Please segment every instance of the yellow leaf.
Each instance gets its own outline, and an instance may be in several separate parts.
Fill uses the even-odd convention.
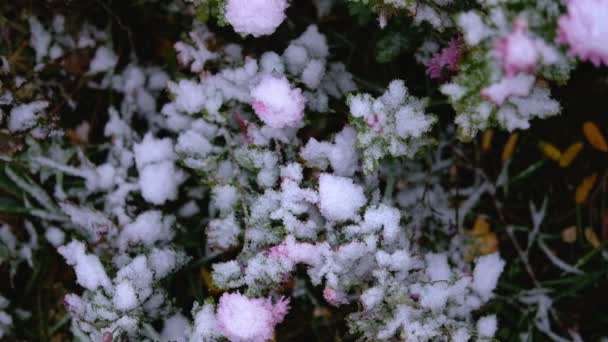
[[[475,235],[479,235],[486,234],[490,232],[490,226],[485,216],[481,215],[478,215],[475,220],[473,227],[473,228],[470,233],[475,236]]]
[[[588,121],[583,124],[583,132],[589,143],[595,148],[603,152],[608,152],[608,145],[604,136],[601,132],[597,125],[592,122]]]
[[[555,161],[559,161],[561,157],[561,151],[551,144],[543,142],[539,142],[539,146],[544,155],[548,158]]]
[[[591,227],[587,227],[586,229],[585,227],[584,234],[586,239],[594,248],[598,248],[601,244],[601,243],[598,237],[595,232]]]
[[[214,284],[212,277],[210,273],[206,268],[202,268],[200,272],[201,280],[202,278],[203,283],[209,292],[210,294],[215,295],[221,294],[223,291]]]
[[[559,158],[559,163],[560,167],[565,168],[570,166],[573,161],[578,155],[582,149],[583,147],[583,143],[581,142],[576,142],[572,144],[562,153],[560,160]]]
[[[576,204],[584,204],[587,200],[592,189],[597,179],[597,174],[595,173],[587,177],[586,176],[576,189],[575,198]]]
[[[494,130],[490,128],[490,129],[485,130],[482,137],[482,143],[481,148],[482,146],[482,151],[486,152],[490,150],[491,148],[494,132]]]
[[[467,233],[471,236],[471,240],[468,246],[468,250],[466,258],[470,260],[477,256],[490,254],[496,252],[498,249],[498,239],[496,233],[490,231],[490,225],[485,217],[479,214],[474,222],[473,229]]]
[[[512,134],[511,134],[506,143],[503,150],[502,156],[502,160],[503,162],[507,161],[511,159],[518,139],[518,133],[514,133]]]

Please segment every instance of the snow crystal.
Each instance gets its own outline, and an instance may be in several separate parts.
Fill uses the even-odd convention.
[[[480,318],[477,322],[476,328],[479,336],[485,338],[490,338],[494,337],[497,329],[497,319],[495,315],[490,315]]]
[[[498,253],[494,253],[480,257],[477,261],[474,269],[473,280],[473,287],[475,290],[482,298],[487,299],[491,297],[496,286],[500,275],[505,267],[505,262],[500,257]]]
[[[110,47],[106,46],[100,46],[96,51],[94,56],[89,66],[89,72],[92,74],[109,71],[115,67],[118,61],[118,57]]]
[[[34,50],[36,55],[36,61],[41,62],[43,58],[47,55],[51,41],[51,36],[49,32],[45,30],[41,23],[40,23],[36,17],[30,15],[29,20],[31,34],[30,43]]]
[[[299,125],[303,118],[305,103],[305,99],[302,95],[300,89],[291,87],[288,80],[284,77],[277,77],[269,75],[265,75],[257,85],[251,90],[252,106],[260,119],[269,126],[275,128],[293,127]]]
[[[452,273],[450,268],[448,264],[447,255],[446,253],[436,254],[431,253],[424,256],[427,264],[426,272],[429,277],[431,282],[444,281],[448,281],[452,278]]]
[[[148,211],[141,214],[131,223],[124,226],[120,233],[118,243],[121,249],[125,250],[129,244],[141,243],[149,247],[157,241],[168,240],[171,238],[172,234],[170,227],[167,221],[163,219],[160,211]]]
[[[85,245],[81,242],[77,241],[73,241],[68,244],[58,248],[58,252],[65,258],[67,263],[74,266],[78,283],[87,289],[94,291],[100,286],[105,288],[109,288],[111,284],[109,277],[108,277],[104,268],[99,259],[96,255],[85,253]]]
[[[213,188],[213,206],[222,212],[229,212],[233,208],[237,201],[239,193],[235,187],[231,185],[221,185]]]
[[[302,72],[302,82],[308,87],[313,89],[318,87],[325,73],[325,64],[321,61],[316,59],[312,59],[306,66]]]
[[[491,31],[483,22],[480,15],[472,11],[461,14],[458,18],[458,23],[462,30],[464,34],[464,38],[467,43],[472,46],[476,45],[484,39],[491,35]]]
[[[140,143],[134,145],[133,149],[135,156],[135,160],[138,168],[142,168],[151,163],[161,162],[167,160],[173,160],[176,158],[171,140],[167,138],[161,139],[156,139],[152,134],[148,133]]]
[[[127,311],[132,309],[137,306],[138,302],[135,290],[129,281],[123,281],[116,285],[114,296],[113,299],[113,304],[116,309],[123,311]]]
[[[178,110],[191,114],[199,112],[205,107],[206,97],[201,94],[205,94],[205,88],[201,83],[190,80],[181,80],[177,83],[173,82],[168,82],[168,88],[175,96],[174,102]]]
[[[140,172],[139,184],[142,197],[148,202],[159,205],[164,203],[168,200],[175,200],[177,197],[179,185],[184,181],[185,176],[183,172],[175,167],[175,165],[171,162],[164,162],[160,163],[148,165]]]
[[[496,104],[500,105],[508,98],[512,96],[525,96],[529,94],[534,84],[535,78],[533,75],[523,74],[518,74],[517,76],[510,78],[503,78],[498,82],[482,90],[481,95]]]
[[[214,311],[213,304],[207,303],[201,307],[196,304],[193,310],[194,316],[194,321],[192,333],[190,341],[212,341],[216,340],[218,334],[216,330],[216,319]]]
[[[64,241],[65,235],[63,231],[56,227],[50,227],[46,230],[45,235],[45,237],[54,247],[58,247],[64,243]]]
[[[189,321],[185,316],[180,313],[176,313],[165,320],[161,334],[161,341],[166,342],[187,342],[189,337],[191,333],[192,328]],[[197,341],[205,341],[204,339],[200,339]]]
[[[333,144],[326,142],[319,142],[315,139],[311,138],[304,147],[301,152],[301,156],[310,165],[323,170],[327,168],[328,161],[336,175],[348,177],[353,175],[358,169],[358,154],[356,148],[356,132],[351,126],[347,126],[335,136]]]
[[[262,342],[270,340],[273,336],[274,326],[282,321],[287,309],[286,302],[280,301],[273,305],[269,299],[261,298],[250,299],[238,293],[226,293],[220,298],[216,315],[218,331],[225,337],[233,342]]]
[[[320,201],[319,205],[321,212],[325,218],[334,221],[343,221],[356,219],[358,211],[367,201],[361,186],[354,183],[351,178],[346,178],[324,173],[319,176],[319,193]]]
[[[146,201],[156,204],[162,204],[168,200],[173,200],[177,198],[178,187],[185,179],[185,174],[175,166],[174,161],[176,157],[171,140],[167,138],[163,139],[156,139],[149,132],[144,138],[141,143],[134,145],[134,151],[136,164],[140,174],[138,185],[139,184],[142,196]]]
[[[11,132],[18,132],[27,130],[35,126],[37,122],[38,116],[42,110],[48,107],[49,103],[45,101],[35,101],[30,103],[17,106],[11,109],[8,127]]]

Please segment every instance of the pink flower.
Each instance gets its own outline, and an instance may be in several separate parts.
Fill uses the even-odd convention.
[[[334,306],[337,306],[348,303],[348,300],[346,296],[343,292],[339,291],[329,288],[325,288],[323,292],[323,296],[325,300],[329,303]]]
[[[216,315],[218,332],[227,339],[233,342],[263,342],[271,339],[275,328],[276,324],[282,322],[289,309],[289,300],[282,297],[274,305],[271,299],[267,298],[255,298],[251,299],[239,293],[226,293],[220,298]]]
[[[243,34],[251,34],[255,37],[263,35],[268,35],[274,32],[278,26],[282,23],[286,16],[284,12],[289,5],[286,0],[227,0],[225,10],[225,18],[233,27],[236,32]]]
[[[495,48],[495,52],[500,62],[507,77],[511,77],[520,72],[533,72],[539,59],[539,54],[534,40],[529,36],[527,28],[527,22],[522,19],[517,19],[514,24],[514,30],[508,35],[498,40]]]
[[[368,116],[367,115],[366,121],[367,125],[374,131],[379,134],[382,130],[382,125],[381,125],[377,116],[378,115],[372,114]]]
[[[502,105],[506,99],[512,96],[525,96],[529,95],[535,82],[535,78],[533,75],[525,74],[519,74],[514,77],[508,78],[503,78],[498,82],[491,85],[481,90],[481,97],[490,101],[497,105]]]
[[[252,100],[251,104],[258,117],[267,125],[274,128],[295,127],[302,122],[306,100],[298,88],[293,89],[288,81],[284,76],[280,77],[276,77],[271,75],[264,75],[261,80],[251,91]]]
[[[280,244],[269,248],[267,252],[269,256],[279,259],[283,259],[295,264],[301,264],[314,265],[319,264],[322,260],[323,255],[327,248],[327,246],[320,244],[314,244],[296,241],[294,237],[290,235]]]
[[[591,61],[596,67],[602,64],[608,65],[608,0],[569,0],[567,7],[567,14],[560,16],[558,23],[558,41],[565,44],[569,45],[569,55],[578,57],[579,59]]]
[[[443,77],[444,69],[452,73],[457,72],[458,70],[462,51],[463,43],[462,37],[458,37],[450,40],[447,47],[444,48],[440,51],[434,54],[427,65],[426,74],[432,79],[440,79]]]

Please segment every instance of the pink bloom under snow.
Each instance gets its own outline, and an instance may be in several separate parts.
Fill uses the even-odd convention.
[[[507,77],[511,77],[520,72],[533,72],[539,59],[539,54],[535,43],[528,33],[526,20],[519,19],[515,21],[513,32],[498,40],[496,45],[495,52],[500,62]]]
[[[262,342],[270,340],[272,338],[275,326],[283,320],[289,309],[289,299],[282,298],[273,304],[271,299],[267,298],[250,298],[238,293],[226,293],[220,298],[216,315],[218,332],[227,339],[233,342]]]
[[[348,300],[346,296],[343,292],[339,291],[329,288],[325,288],[323,292],[323,296],[325,300],[329,303],[334,306],[337,306],[348,303]]]
[[[300,264],[315,265],[321,263],[324,252],[329,248],[325,245],[317,245],[309,243],[297,242],[293,236],[289,236],[280,244],[269,248],[268,253],[269,256],[279,259],[286,259],[295,264]]]
[[[530,94],[535,81],[535,77],[528,74],[519,74],[511,78],[504,78],[497,82],[481,90],[481,96],[485,99],[490,101],[501,106],[506,99],[512,96],[526,96]]]
[[[255,37],[272,34],[283,21],[286,16],[284,12],[288,6],[287,0],[227,0],[225,11],[225,18],[233,27],[236,32],[247,35],[251,34]]]
[[[582,60],[590,60],[596,67],[603,63],[608,66],[608,0],[568,0],[567,13],[559,18],[558,27],[558,41],[565,44],[569,45],[569,55],[576,56]]]
[[[258,117],[267,125],[273,128],[296,127],[301,123],[303,118],[306,100],[298,88],[292,89],[288,80],[284,77],[277,77],[270,75],[265,75],[262,79],[251,91],[252,102],[251,104]]]
[[[463,41],[461,37],[457,37],[450,40],[447,47],[444,48],[440,51],[434,54],[427,65],[426,74],[432,79],[441,79],[445,70],[453,73],[458,71],[458,69],[462,51]]]

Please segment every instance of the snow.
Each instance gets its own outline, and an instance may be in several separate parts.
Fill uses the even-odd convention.
[[[65,258],[68,264],[74,266],[78,283],[86,289],[94,291],[100,286],[107,288],[111,287],[111,282],[105,270],[98,257],[93,254],[85,254],[85,245],[81,242],[74,240],[68,244],[58,248],[58,252]]]
[[[305,100],[300,89],[291,87],[288,80],[284,77],[278,77],[270,75],[265,75],[257,85],[251,90],[252,106],[258,116],[264,123],[273,128],[295,127],[300,124],[304,116]]]
[[[175,96],[174,102],[178,110],[184,112],[193,114],[201,111],[205,106],[206,97],[201,95],[205,93],[205,87],[199,82],[188,80],[181,80],[178,82],[168,82],[168,88]]]
[[[138,301],[137,296],[133,287],[129,281],[122,281],[116,285],[115,291],[113,299],[113,304],[115,308],[122,311],[126,311],[130,310],[134,308],[138,305]]]
[[[212,195],[214,207],[223,212],[230,212],[236,203],[238,199],[239,194],[234,186],[230,185],[221,185],[213,188]]]
[[[270,299],[262,298],[257,298],[251,299],[238,293],[226,293],[220,298],[216,315],[218,332],[232,342],[262,342],[270,340],[273,336],[274,326],[278,323],[282,321],[287,311],[287,306],[286,302],[281,300],[274,304],[272,304]]]
[[[118,56],[114,52],[109,46],[100,46],[96,51],[94,56],[89,65],[89,73],[94,74],[102,72],[106,72],[113,69],[116,65],[118,61]]]
[[[370,310],[374,308],[377,304],[383,301],[385,294],[384,290],[380,287],[371,287],[362,293],[360,298],[361,302],[366,310]]]
[[[213,341],[217,339],[218,335],[216,328],[216,319],[214,311],[213,304],[207,303],[200,307],[195,305],[193,310],[194,316],[194,321],[192,333],[190,340],[191,342],[200,341]]]
[[[131,244],[136,244],[140,243],[146,246],[150,246],[158,241],[169,240],[172,236],[172,232],[168,221],[163,219],[161,212],[153,210],[155,211],[148,211],[138,215],[134,222],[131,223],[124,226],[120,233],[118,244],[123,251]]]
[[[183,172],[175,167],[175,165],[171,162],[162,162],[148,165],[141,170],[138,184],[140,188],[142,197],[148,202],[159,205],[164,203],[169,200],[175,200],[177,197],[179,185],[185,180],[185,176]]]
[[[209,247],[213,250],[217,249],[222,250],[226,250],[238,244],[239,240],[238,240],[241,229],[233,214],[232,214],[225,218],[211,220],[208,225],[206,231]]]
[[[176,252],[170,249],[164,249],[154,248],[148,256],[148,264],[152,271],[154,270],[155,278],[159,279],[164,277],[176,269],[178,265],[184,261],[178,258],[183,258],[183,256],[179,256]]]
[[[144,138],[141,143],[135,144],[133,149],[135,157],[136,164],[139,171],[139,179],[138,183],[141,191],[142,197],[147,201],[154,204],[162,204],[169,200],[177,199],[178,187],[185,179],[185,174],[175,166],[176,155],[173,148],[173,144],[171,140],[167,138],[161,139],[156,139],[149,132]]]
[[[448,264],[447,254],[443,253],[436,254],[430,253],[425,256],[426,264],[427,262],[426,272],[431,282],[445,281],[449,281],[452,277],[452,273],[450,268]]]
[[[43,110],[47,108],[49,104],[47,101],[36,101],[26,104],[22,104],[12,108],[10,114],[8,125],[9,130],[12,132],[19,132],[24,131],[30,129],[36,125],[38,120],[39,116]]]
[[[309,88],[313,89],[318,87],[325,73],[325,65],[322,61],[317,59],[312,59],[306,66],[302,72],[302,82]]]
[[[133,150],[137,167],[142,168],[149,164],[160,162],[167,160],[174,160],[176,157],[173,148],[173,143],[169,138],[159,139],[155,138],[152,134],[148,133],[140,143],[134,145]]]
[[[336,176],[325,173],[320,175],[319,180],[319,208],[324,217],[332,221],[339,221],[354,220],[357,218],[359,210],[367,201],[361,186],[354,183],[352,179]]]
[[[463,32],[465,41],[469,45],[474,46],[478,44],[483,40],[491,35],[491,31],[483,22],[481,18],[477,13],[472,11],[463,13],[459,16],[457,21]]]
[[[310,139],[301,151],[300,155],[306,161],[308,165],[324,170],[330,165],[336,175],[348,177],[353,175],[358,169],[358,153],[356,149],[356,132],[351,126],[347,126],[334,137],[334,143],[324,142],[320,142],[313,138]]]
[[[477,331],[479,337],[488,338],[493,338],[497,330],[497,319],[495,315],[489,315],[483,317],[478,320],[476,325]]]
[[[480,296],[486,300],[492,296],[500,275],[504,268],[506,263],[502,260],[497,252],[492,254],[486,255],[479,258],[476,263],[473,274],[473,288]]]
[[[422,112],[418,111],[414,108],[406,106],[398,110],[395,114],[395,132],[400,136],[419,138],[425,133],[430,130],[435,121],[433,117],[426,115]]]
[[[523,74],[518,74],[517,76],[510,78],[503,78],[498,82],[486,88],[482,89],[481,94],[484,98],[491,100],[494,104],[500,105],[508,98],[514,96],[528,96],[534,84],[535,78],[533,75]]]
[[[65,236],[64,232],[60,229],[56,227],[48,227],[45,233],[45,237],[48,242],[55,247],[58,247],[64,243]]]
[[[192,327],[189,321],[185,316],[180,313],[176,313],[165,320],[161,334],[161,342],[187,342],[189,337],[191,333]],[[203,339],[199,339],[199,341],[204,341]]]
[[[285,18],[285,11],[289,5],[287,0],[227,0],[225,8],[225,16],[226,20],[234,29],[238,33],[245,35],[251,34],[255,37],[272,34],[283,21]]]
[[[35,52],[36,56],[36,60],[39,64],[48,53],[48,52],[52,38],[49,32],[45,30],[39,20],[36,17],[32,16],[28,18],[31,32],[30,43]]]

